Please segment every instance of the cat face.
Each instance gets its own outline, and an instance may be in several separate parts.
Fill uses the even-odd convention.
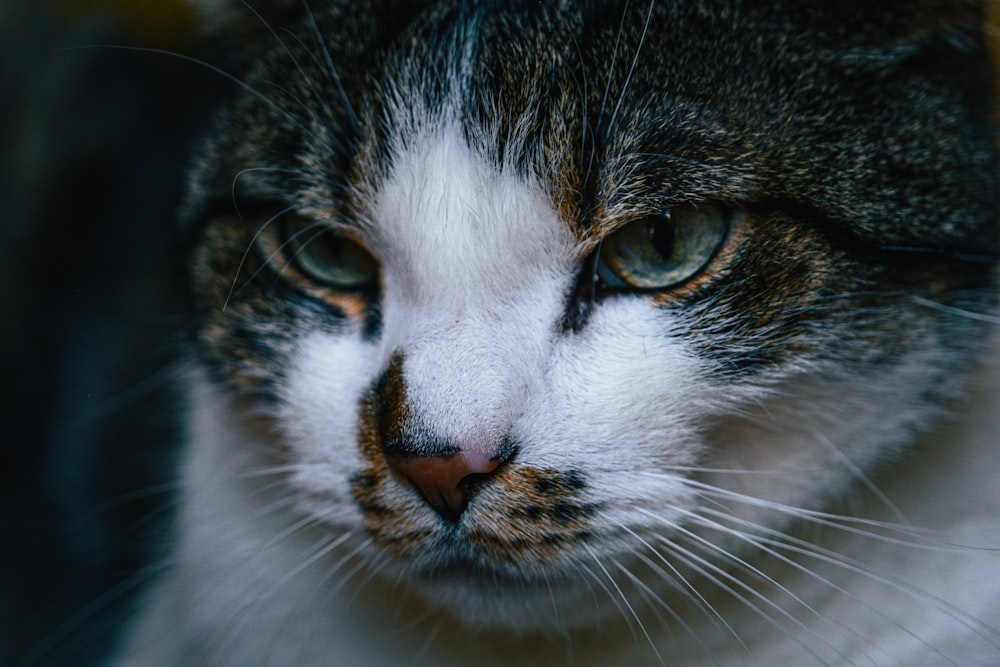
[[[817,10],[735,4],[547,4],[499,9],[444,2],[374,9],[318,2],[255,27],[262,49],[196,166],[185,216],[196,237],[190,268],[199,355],[219,391],[270,422],[267,447],[279,460],[281,493],[294,503],[289,523],[308,521],[343,538],[345,553],[384,576],[405,577],[429,601],[473,622],[521,627],[586,622],[618,605],[615,589],[683,589],[735,558],[753,559],[756,539],[851,493],[859,476],[899,450],[950,395],[986,326],[953,312],[992,306],[996,161],[988,121],[988,71],[976,35],[956,46],[951,22],[899,22],[900,9],[860,9],[856,24],[837,23]]]

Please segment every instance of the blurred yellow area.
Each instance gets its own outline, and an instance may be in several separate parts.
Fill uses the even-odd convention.
[[[135,40],[137,44],[147,46],[169,46],[184,42],[190,39],[194,31],[194,11],[187,0],[51,0],[57,12],[70,21],[82,16],[91,15],[106,15],[114,19],[122,28],[127,35]]]

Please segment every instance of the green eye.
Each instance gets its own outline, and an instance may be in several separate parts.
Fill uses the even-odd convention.
[[[728,227],[728,216],[721,207],[709,205],[683,207],[648,216],[632,222],[603,240],[597,269],[598,277],[608,286],[641,289],[662,289],[680,284],[695,276],[712,258],[724,240]]]
[[[304,273],[313,280],[327,286],[343,290],[357,290],[372,286],[378,279],[378,263],[362,246],[320,223],[298,216],[289,216],[284,222],[285,247],[291,260]]]

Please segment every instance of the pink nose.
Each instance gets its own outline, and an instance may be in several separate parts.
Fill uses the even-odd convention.
[[[391,454],[386,457],[390,467],[408,478],[417,486],[427,503],[444,519],[455,523],[466,508],[470,492],[499,467],[501,461],[490,457],[487,453],[461,451],[448,456],[426,456]]]

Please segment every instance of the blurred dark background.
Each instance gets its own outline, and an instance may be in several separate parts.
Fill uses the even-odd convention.
[[[139,47],[215,61],[198,39],[191,12],[178,0],[0,0],[0,353],[2,357],[4,435],[0,443],[0,665],[100,665],[111,650],[159,545],[170,541],[171,476],[177,432],[176,359],[183,340],[182,296],[176,280],[178,260],[173,228],[189,155],[227,81],[205,68],[175,55],[123,47]]]

